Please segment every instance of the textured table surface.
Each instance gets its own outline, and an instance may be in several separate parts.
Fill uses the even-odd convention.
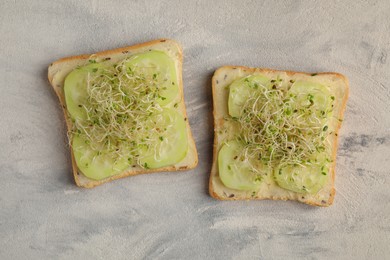
[[[114,1],[0,1],[0,106],[0,259],[260,259],[384,259],[390,255],[390,54],[390,1],[271,1],[267,3],[259,1]],[[219,202],[208,196],[207,186],[212,156],[211,76],[216,68],[226,64],[304,71],[335,71],[345,74],[350,80],[350,96],[342,129],[337,160],[336,193],[334,205],[328,208],[316,208],[294,202],[266,201]],[[189,118],[199,154],[199,166],[188,172],[154,174],[121,179],[91,190],[79,188],[73,183],[63,115],[57,100],[46,79],[47,66],[58,58],[135,44],[163,37],[180,41],[184,49],[184,89]]]

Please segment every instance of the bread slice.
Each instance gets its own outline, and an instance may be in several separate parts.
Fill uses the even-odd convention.
[[[126,170],[121,173],[102,180],[93,180],[88,178],[81,173],[76,164],[72,149],[70,149],[71,153],[73,173],[76,184],[81,187],[90,188],[97,186],[110,181],[128,176],[147,173],[167,171],[178,171],[191,169],[197,166],[198,160],[197,152],[190,128],[189,122],[187,117],[183,93],[182,68],[183,57],[181,46],[175,41],[168,39],[160,39],[132,46],[126,47],[100,52],[90,55],[83,55],[63,58],[52,63],[48,69],[48,78],[51,85],[58,97],[64,113],[68,130],[72,129],[72,121],[67,111],[64,93],[64,81],[67,75],[78,66],[82,66],[88,64],[88,60],[93,59],[97,62],[106,61],[108,60],[114,63],[132,55],[153,50],[163,51],[174,60],[177,74],[177,81],[179,84],[179,95],[175,101],[186,122],[186,128],[188,140],[188,150],[184,159],[174,165],[155,169],[146,169],[139,166]]]
[[[334,184],[335,174],[335,163],[338,139],[338,134],[346,104],[349,90],[348,82],[347,78],[340,74],[336,73],[318,73],[312,74],[299,72],[283,71],[268,69],[243,67],[239,66],[225,66],[216,70],[212,79],[212,83],[214,126],[214,139],[213,162],[209,182],[209,191],[211,196],[220,200],[250,200],[254,199],[259,200],[263,199],[282,200],[293,200],[312,205],[319,206],[328,206],[333,203],[335,192]],[[333,96],[335,97],[333,114],[336,118],[329,127],[333,129],[334,134],[328,137],[331,144],[332,162],[329,170],[328,179],[324,187],[316,194],[311,194],[299,193],[279,187],[272,177],[263,182],[258,192],[234,190],[227,187],[223,184],[219,176],[218,163],[218,153],[223,143],[227,137],[221,129],[229,128],[229,121],[224,118],[228,116],[228,105],[229,85],[236,79],[244,77],[250,75],[263,75],[268,78],[274,79],[279,77],[287,82],[291,80],[302,80],[319,83],[328,86]]]

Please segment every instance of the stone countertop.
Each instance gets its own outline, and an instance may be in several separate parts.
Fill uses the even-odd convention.
[[[390,1],[385,1],[206,1],[62,1],[33,1],[22,0],[0,2],[0,123],[0,259],[331,259],[384,259],[390,255],[390,57]],[[350,96],[341,133],[337,160],[336,193],[334,205],[328,208],[317,208],[294,202],[270,201],[219,202],[213,199],[206,192],[212,157],[212,114],[211,77],[216,68],[226,64],[312,72],[335,71],[346,75],[350,81]],[[142,175],[118,180],[90,190],[76,187],[73,181],[64,120],[57,98],[47,82],[47,67],[53,61],[66,56],[95,52],[143,42],[162,37],[176,39],[184,47],[184,93],[190,122],[199,154],[199,166],[193,171]]]

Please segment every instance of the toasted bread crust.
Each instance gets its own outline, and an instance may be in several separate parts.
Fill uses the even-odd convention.
[[[216,70],[212,78],[213,111],[214,123],[214,132],[213,155],[213,167],[217,162],[219,145],[218,147],[218,137],[216,132],[217,126],[221,126],[222,122],[217,122],[216,99],[216,78],[218,78],[219,74],[231,69],[231,70],[240,69],[249,74],[270,72],[285,73],[290,76],[297,74],[312,76],[313,74],[320,75],[333,75],[343,80],[346,88],[339,113],[338,118],[343,119],[344,112],[346,108],[346,104],[349,94],[349,83],[347,78],[342,74],[334,72],[326,72],[312,73],[292,71],[287,71],[264,68],[257,68],[242,66],[223,66]],[[328,201],[321,201],[307,200],[303,201],[286,197],[251,197],[245,198],[222,196],[215,191],[212,180],[212,177],[215,172],[213,172],[214,166],[211,171],[209,181],[209,192],[210,196],[216,199],[221,200],[263,200],[267,199],[272,200],[292,200],[301,202],[309,205],[325,207],[333,204],[336,191],[334,187],[336,159],[338,144],[338,138],[336,138],[333,144],[333,150],[332,157],[333,163],[330,170],[332,177],[332,187]],[[341,121],[339,121],[335,130],[337,136],[341,125]]]
[[[171,44],[177,48],[178,54],[179,67],[177,72],[179,84],[179,92],[181,97],[180,108],[184,118],[186,118],[186,125],[188,137],[189,148],[194,149],[192,164],[177,167],[175,166],[170,166],[154,169],[146,169],[140,168],[128,171],[100,180],[93,180],[86,177],[80,172],[77,166],[72,149],[70,149],[72,161],[72,169],[76,186],[87,188],[92,188],[111,181],[133,175],[172,171],[183,171],[192,169],[196,167],[198,163],[198,157],[195,144],[191,130],[184,102],[183,84],[182,75],[182,65],[183,61],[182,48],[176,41],[169,39],[159,39],[126,47],[119,48],[100,52],[91,55],[86,54],[62,58],[50,64],[48,71],[48,79],[51,85],[59,99],[62,107],[68,131],[72,128],[72,123],[67,113],[63,94],[54,83],[53,81],[56,71],[52,72],[52,68],[75,61],[86,61],[92,58],[100,58],[104,60],[107,57],[118,54],[126,54],[129,52],[142,48],[151,46],[151,50],[154,45],[165,42]],[[81,181],[81,176],[90,181],[84,182]]]
[[[160,42],[166,42],[168,41],[176,46],[180,52],[181,61],[182,63],[182,50],[181,46],[175,41],[170,39],[161,38],[163,39],[159,39],[147,42],[134,45],[130,46],[122,47],[114,49],[108,50],[103,51],[92,54],[85,54],[73,56],[65,57],[58,60],[50,64],[49,68],[54,65],[60,64],[66,62],[74,60],[86,60],[90,58],[91,58],[91,56],[104,58],[105,56],[109,56],[115,54],[122,53],[126,53],[133,50],[148,46],[152,46]],[[52,82],[52,76],[51,78],[49,74],[49,80],[51,84]]]

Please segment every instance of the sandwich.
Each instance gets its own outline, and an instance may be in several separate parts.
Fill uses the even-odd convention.
[[[161,39],[132,46],[91,54],[64,58],[54,62],[48,67],[48,79],[58,98],[63,109],[67,126],[74,179],[78,186],[91,188],[109,181],[132,175],[155,172],[187,170],[196,167],[198,160],[197,153],[186,112],[183,94],[182,69],[182,50],[179,44],[170,39]]]
[[[244,67],[225,66],[218,69],[212,79],[214,127],[214,141],[213,162],[209,182],[209,192],[212,197],[222,200],[249,200],[256,199],[293,200],[316,206],[328,206],[333,203],[335,192],[334,188],[336,155],[339,129],[341,125],[348,95],[348,80],[343,75],[336,73],[307,73]]]

